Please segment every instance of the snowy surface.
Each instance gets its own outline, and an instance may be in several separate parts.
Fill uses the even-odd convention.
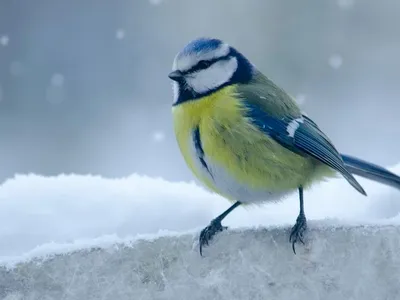
[[[400,191],[367,180],[359,179],[369,197],[360,196],[344,179],[335,179],[317,186],[305,193],[305,207],[310,229],[306,246],[298,246],[298,255],[294,256],[288,242],[288,229],[295,221],[298,211],[297,194],[280,203],[236,209],[224,222],[231,230],[217,237],[205,251],[205,258],[199,258],[196,245],[197,233],[213,218],[229,206],[229,202],[205,190],[194,183],[173,183],[160,179],[134,175],[126,178],[108,179],[95,176],[62,175],[55,177],[43,177],[35,175],[19,175],[0,186],[0,290],[0,299],[187,299],[188,295],[193,299],[302,299],[306,296],[310,299],[400,299],[400,262],[397,254],[400,250]],[[400,165],[390,169],[400,174]]]
[[[288,229],[250,229],[242,231],[231,230],[220,235],[207,250],[205,257],[201,258],[193,247],[193,235],[168,236],[152,240],[143,239],[130,245],[120,245],[103,249],[94,248],[56,256],[43,262],[32,262],[21,264],[10,270],[0,268],[0,299],[74,299],[84,300],[105,299],[109,300],[204,299],[238,300],[247,299],[321,300],[354,299],[372,300],[381,299],[400,299],[400,258],[398,254],[400,250],[400,228],[393,226],[367,227],[327,228],[319,222],[313,222],[308,237],[307,246],[299,248],[296,256],[292,253],[287,240]]]

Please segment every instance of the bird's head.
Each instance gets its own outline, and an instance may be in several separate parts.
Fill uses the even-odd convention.
[[[168,77],[173,80],[174,90],[174,105],[206,96],[228,85],[242,83],[247,83],[252,79],[254,68],[252,64],[237,50],[220,40],[213,38],[199,38],[186,45],[176,56],[173,63],[172,71]]]

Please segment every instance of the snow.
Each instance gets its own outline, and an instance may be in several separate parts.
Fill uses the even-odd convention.
[[[51,85],[55,86],[56,87],[62,87],[64,84],[64,77],[63,75],[59,73],[56,73],[52,75],[51,80]]]
[[[59,104],[61,103],[66,99],[64,86],[65,84],[65,78],[63,74],[58,73],[54,73],[51,77],[50,79],[50,83],[46,90],[46,100],[51,103],[54,104]]]
[[[302,105],[306,102],[307,96],[305,94],[301,93],[300,93],[296,95],[295,99],[298,104],[299,105],[301,106]]]
[[[125,30],[121,28],[120,28],[116,30],[116,34],[115,35],[118,40],[121,40],[125,38]]]
[[[298,200],[295,194],[282,202],[244,208],[239,206],[223,223],[231,229],[218,235],[206,249],[204,258],[199,257],[197,241],[199,231],[212,219],[228,207],[229,202],[192,182],[169,182],[161,178],[153,178],[134,174],[125,178],[112,179],[89,175],[62,175],[50,177],[29,174],[17,175],[0,185],[0,299],[138,299],[171,299],[177,297],[196,299],[243,299],[247,292],[254,299],[293,299],[351,299],[393,298],[398,293],[400,261],[397,257],[400,246],[400,191],[368,180],[358,179],[368,193],[368,198],[359,194],[340,177],[315,186],[305,193],[305,208],[309,223],[306,245],[297,245],[297,255],[293,255],[288,239],[289,229],[294,223],[298,213]],[[400,173],[400,164],[390,170]]]
[[[7,46],[9,43],[9,37],[6,35],[4,35],[0,37],[0,44],[3,46]]]
[[[62,252],[99,245],[110,245],[115,242],[132,241],[139,235],[157,236],[161,232],[196,232],[208,224],[210,220],[227,208],[231,204],[224,199],[207,191],[193,182],[169,182],[159,178],[152,178],[134,174],[126,178],[110,179],[88,175],[62,175],[49,177],[30,174],[17,176],[4,182],[0,188],[0,264],[55,252]],[[338,178],[317,185],[305,194],[305,207],[308,220],[332,220],[336,224],[398,224],[400,209],[400,191],[361,178],[359,180],[368,193],[368,197],[364,197],[351,188],[344,179]],[[232,228],[262,226],[280,227],[293,225],[298,213],[298,195],[294,194],[283,202],[251,207],[238,208],[223,222]],[[392,170],[400,172],[400,164]]]
[[[161,142],[165,140],[165,133],[161,131],[155,131],[154,133],[153,131],[152,137],[154,142]]]
[[[338,69],[342,66],[343,62],[343,59],[341,55],[338,54],[334,54],[330,56],[329,61],[329,65],[334,69]]]
[[[163,0],[149,0],[152,5],[160,5]]]
[[[391,226],[367,227],[327,228],[319,222],[310,222],[310,229],[306,246],[299,247],[297,256],[292,253],[287,237],[288,231],[278,228],[238,230],[233,230],[220,234],[207,250],[204,257],[200,257],[197,250],[192,247],[193,235],[189,234],[148,240],[144,239],[136,241],[133,245],[120,245],[105,249],[94,248],[57,256],[42,262],[36,261],[20,264],[16,268],[9,270],[0,268],[0,297],[19,297],[16,299],[115,300],[139,299],[143,300],[166,299],[218,299],[222,300],[261,299],[319,300],[354,299],[372,300],[379,299],[398,299],[400,281],[398,275],[400,271],[400,228]]]
[[[346,10],[344,9],[349,9],[353,7],[355,3],[354,4],[355,0],[338,0],[338,4],[340,8]]]

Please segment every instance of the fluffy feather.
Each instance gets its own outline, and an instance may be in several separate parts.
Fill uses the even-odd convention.
[[[173,108],[174,126],[178,144],[185,160],[197,178],[210,189],[233,201],[239,199],[244,203],[261,203],[265,201],[275,201],[294,191],[301,185],[308,186],[312,180],[318,179],[313,174],[326,175],[330,172],[328,167],[321,173],[316,172],[318,165],[317,161],[311,158],[298,155],[285,148],[254,126],[250,120],[244,117],[247,109],[244,102],[237,97],[237,87],[232,85],[201,99],[184,103]],[[199,132],[202,143],[203,158],[207,165],[208,171],[200,161],[193,142],[193,128],[199,128]]]
[[[209,91],[217,88],[230,80],[236,71],[238,65],[236,57],[233,57],[225,60],[218,61],[213,64],[208,68],[197,71],[187,76],[186,83],[193,89],[195,93],[200,94],[205,93]]]

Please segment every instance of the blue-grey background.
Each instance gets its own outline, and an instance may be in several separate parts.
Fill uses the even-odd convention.
[[[190,40],[200,36],[215,36],[223,39],[243,52],[266,74],[299,100],[304,109],[332,139],[340,150],[385,165],[390,165],[400,161],[399,93],[400,89],[400,2],[389,0],[308,0],[300,1],[278,0],[167,0],[163,1],[129,0],[0,0],[0,181],[19,173],[33,172],[46,175],[63,173],[98,174],[109,177],[125,176],[134,172],[176,180],[192,178],[179,153],[172,130],[171,114],[172,88],[167,76],[176,53]]]

